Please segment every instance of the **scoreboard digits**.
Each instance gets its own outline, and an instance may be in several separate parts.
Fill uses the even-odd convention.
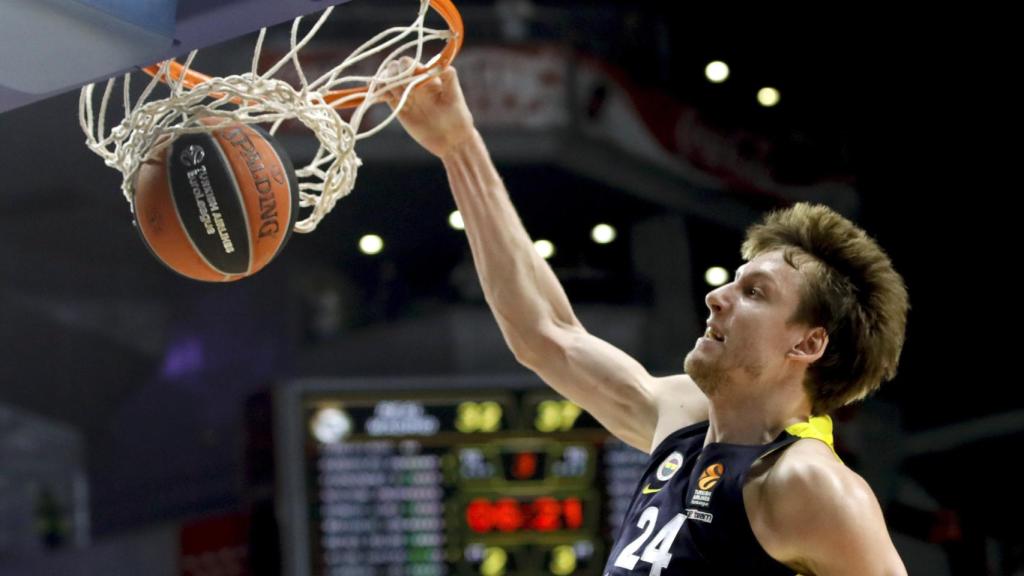
[[[623,490],[609,490],[609,479],[623,483],[624,465],[634,464],[620,453],[624,449],[589,415],[573,403],[544,392],[482,391],[470,393],[402,394],[307,393],[303,398],[306,506],[311,574],[353,576],[394,574],[488,576],[599,574],[604,562],[605,543],[615,525],[612,515],[621,513]]]

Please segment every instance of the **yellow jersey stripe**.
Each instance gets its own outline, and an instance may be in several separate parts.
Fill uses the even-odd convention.
[[[838,461],[842,462],[834,448],[833,427],[832,419],[828,415],[822,416],[811,417],[808,422],[803,422],[792,425],[786,428],[786,431],[792,435],[801,438],[809,438],[819,440],[825,443],[830,449]]]

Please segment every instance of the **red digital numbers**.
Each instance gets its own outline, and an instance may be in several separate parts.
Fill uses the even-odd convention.
[[[478,498],[471,501],[466,508],[465,517],[470,530],[477,533],[485,533],[493,531],[505,532],[528,531],[547,532],[565,529],[573,530],[581,528],[583,524],[583,503],[577,498],[568,498],[561,500],[550,497],[540,497],[529,501],[521,501],[511,498],[503,498],[493,502],[485,498]]]
[[[466,520],[470,529],[475,532],[482,533],[490,531],[493,526],[493,516],[490,502],[484,499],[475,499],[469,503],[466,509]]]
[[[581,527],[583,523],[583,511],[582,502],[577,498],[568,498],[563,503],[563,512],[567,528],[573,529],[577,529]]]
[[[557,530],[561,528],[561,505],[556,499],[548,497],[541,497],[532,502],[534,514],[532,521],[532,528],[537,531],[546,532]]]
[[[525,514],[518,501],[511,499],[500,499],[493,506],[494,527],[498,530],[504,532],[512,532],[518,530],[523,524]]]
[[[523,480],[532,479],[537,473],[537,466],[538,462],[537,455],[533,453],[519,453],[515,455],[512,471],[512,476],[518,480]]]

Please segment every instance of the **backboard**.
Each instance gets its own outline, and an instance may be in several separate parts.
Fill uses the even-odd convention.
[[[170,58],[304,15],[349,0],[150,0],[143,2],[132,0],[0,0],[0,41],[4,54],[0,61],[0,112],[8,110],[149,64]]]

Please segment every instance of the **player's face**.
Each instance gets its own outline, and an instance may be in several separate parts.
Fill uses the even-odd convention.
[[[725,383],[775,382],[786,370],[786,354],[802,339],[808,327],[789,322],[798,307],[801,291],[805,281],[801,273],[785,262],[781,250],[760,255],[738,269],[735,280],[708,293],[705,300],[710,312],[706,331],[685,359],[685,370],[709,397]]]

